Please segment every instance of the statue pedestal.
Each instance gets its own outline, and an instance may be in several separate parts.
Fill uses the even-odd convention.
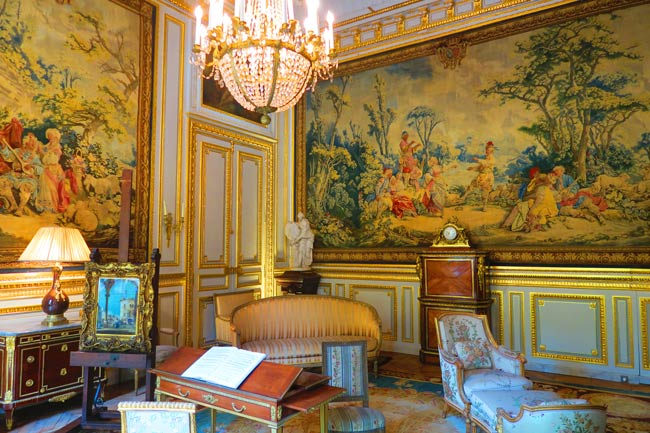
[[[317,294],[317,291],[321,276],[312,270],[287,270],[282,275],[274,277],[282,289],[283,294],[287,293],[290,294]]]

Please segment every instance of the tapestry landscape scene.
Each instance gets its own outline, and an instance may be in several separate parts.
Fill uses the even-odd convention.
[[[79,228],[92,246],[116,247],[121,199],[119,178],[123,169],[136,167],[139,92],[141,86],[140,67],[140,16],[114,2],[58,2],[46,0],[16,0],[4,5],[0,13],[0,84],[3,96],[0,108],[0,241],[5,248],[24,247],[38,228],[45,225],[65,225]]]
[[[650,7],[645,5],[562,23],[468,47],[467,54],[458,65],[446,69],[436,56],[423,57],[345,75],[320,83],[308,97],[306,107],[306,201],[308,218],[317,230],[315,246],[327,248],[418,247],[430,246],[433,236],[447,220],[455,216],[482,247],[557,246],[635,247],[647,245],[650,233],[650,74],[650,41],[643,36]]]

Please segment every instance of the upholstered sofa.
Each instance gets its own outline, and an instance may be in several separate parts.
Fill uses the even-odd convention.
[[[289,295],[265,298],[246,303],[234,309],[231,316],[232,344],[243,349],[267,354],[266,361],[303,366],[321,365],[321,357],[322,343],[332,341],[343,342],[364,339],[367,343],[368,359],[374,361],[376,373],[377,361],[382,341],[380,317],[374,307],[366,303],[346,298],[316,295]]]

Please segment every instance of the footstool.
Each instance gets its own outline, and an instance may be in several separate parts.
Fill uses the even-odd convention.
[[[579,432],[590,433],[605,433],[606,421],[606,407],[590,405],[588,401],[583,399],[564,399],[552,391],[529,390],[510,391],[498,390],[490,391],[475,391],[471,397],[471,416],[473,421],[486,432],[493,433],[508,433],[512,432],[523,433]]]

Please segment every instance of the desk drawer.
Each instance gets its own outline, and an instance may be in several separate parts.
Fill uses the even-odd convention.
[[[244,417],[275,422],[282,416],[278,412],[278,405],[274,403],[263,401],[257,401],[253,398],[249,398],[241,396],[232,395],[225,391],[214,391],[207,389],[198,389],[161,380],[157,390],[171,396],[191,401],[201,405],[209,406]]]

